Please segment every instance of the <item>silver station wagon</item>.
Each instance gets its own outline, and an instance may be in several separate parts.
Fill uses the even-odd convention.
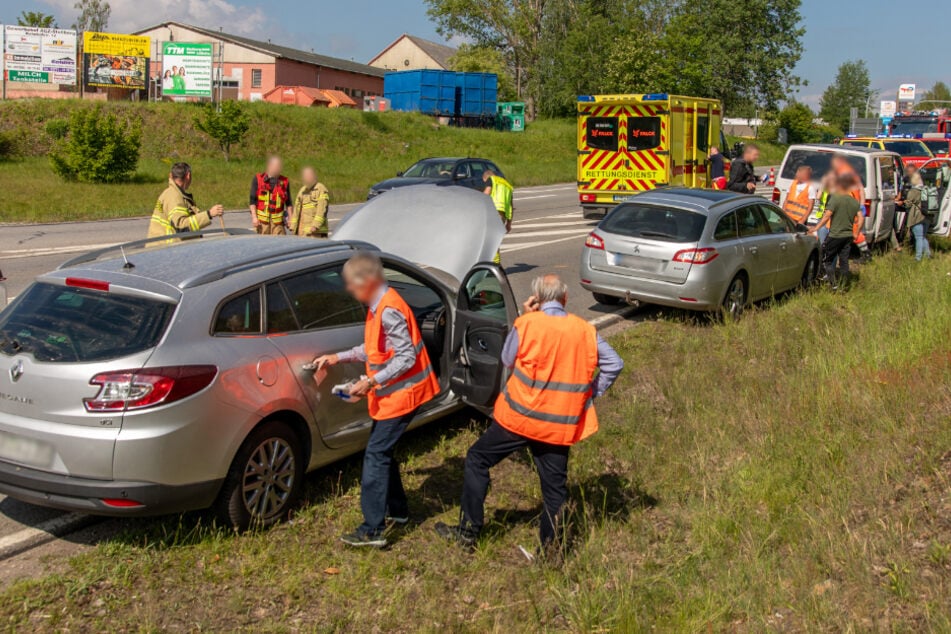
[[[40,278],[0,315],[0,493],[39,505],[116,516],[160,514],[214,506],[223,519],[239,528],[274,523],[286,516],[301,492],[304,473],[364,449],[371,425],[365,402],[350,404],[331,394],[333,386],[358,377],[364,370],[359,364],[340,365],[317,374],[306,367],[315,355],[343,350],[362,342],[366,311],[346,294],[341,274],[344,262],[358,249],[379,249],[389,282],[413,308],[440,380],[441,394],[421,411],[413,426],[432,421],[467,404],[482,407],[492,404],[501,382],[500,352],[518,309],[505,274],[490,261],[505,232],[488,197],[468,189],[424,186],[400,189],[367,204],[343,221],[332,241],[210,233],[170,244],[140,243],[83,256]]]
[[[662,189],[636,196],[613,210],[588,237],[582,254],[581,283],[601,303],[640,302],[698,311],[722,310],[735,316],[740,314],[748,304],[815,281],[819,266],[819,244],[804,226],[795,224],[775,205],[761,198],[726,192],[689,189]]]

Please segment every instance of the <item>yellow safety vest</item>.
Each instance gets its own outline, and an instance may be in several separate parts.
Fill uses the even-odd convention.
[[[513,213],[513,186],[505,179],[498,176],[490,176],[491,188],[491,196],[496,209],[505,220],[511,220]]]

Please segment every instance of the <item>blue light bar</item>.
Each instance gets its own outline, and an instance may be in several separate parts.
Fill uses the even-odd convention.
[[[581,95],[583,96],[578,96],[577,101],[579,102],[590,103],[595,101],[595,97],[591,95]]]
[[[650,94],[645,94],[642,99],[645,101],[665,101],[669,99],[669,95],[666,93],[654,93]]]
[[[846,138],[851,139],[859,138],[857,134],[848,134],[847,133]]]

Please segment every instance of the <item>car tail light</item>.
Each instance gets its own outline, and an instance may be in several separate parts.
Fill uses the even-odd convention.
[[[605,245],[603,239],[595,233],[593,232],[586,238],[585,245],[588,248],[599,250],[605,250]]]
[[[105,505],[114,508],[137,508],[145,505],[137,501],[124,498],[105,498],[100,501]]]
[[[582,193],[580,196],[580,203],[594,203],[598,200],[595,194],[586,193]]]
[[[777,204],[780,202],[781,196],[781,192],[779,188],[774,188],[772,194],[772,202]]]
[[[218,372],[217,366],[191,366],[169,367],[103,373],[95,376],[90,381],[90,385],[99,385],[100,392],[93,398],[84,399],[85,409],[90,412],[111,412],[143,409],[180,400],[199,392],[211,384]]]
[[[109,292],[110,288],[110,284],[106,282],[81,278],[76,278],[68,277],[65,281],[66,286],[71,287]]]
[[[718,251],[714,248],[703,248],[701,249],[693,249],[683,250],[676,253],[673,258],[674,262],[688,263],[701,265],[706,264],[716,259],[719,255]]]

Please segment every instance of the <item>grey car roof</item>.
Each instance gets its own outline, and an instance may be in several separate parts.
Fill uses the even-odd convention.
[[[169,245],[152,246],[125,255],[134,268],[127,269],[122,254],[116,249],[116,256],[79,264],[72,268],[63,269],[61,273],[81,270],[84,274],[107,273],[121,273],[167,284],[182,289],[201,285],[220,279],[233,272],[318,254],[369,248],[364,243],[342,242],[291,237],[263,239],[257,236],[231,236],[212,239],[195,239]]]
[[[893,155],[897,153],[879,148],[846,145],[828,144],[798,144],[790,146],[789,150],[800,149],[809,149],[836,152],[873,155],[876,154],[886,154]]]
[[[667,205],[702,213],[706,213],[718,207],[742,200],[756,198],[754,197],[734,192],[685,188],[664,188],[649,191],[638,195],[624,204],[640,203],[644,204]]]

